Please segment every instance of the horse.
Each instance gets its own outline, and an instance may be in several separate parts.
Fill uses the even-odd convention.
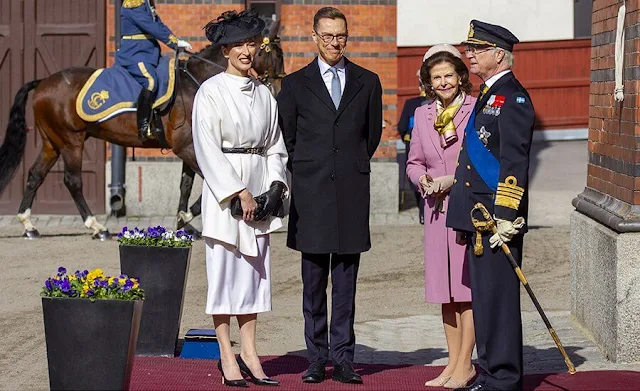
[[[37,190],[60,155],[64,163],[64,183],[74,200],[85,226],[92,231],[92,239],[109,240],[111,235],[106,227],[99,223],[88,207],[82,191],[82,162],[84,142],[90,137],[101,139],[124,147],[147,148],[161,148],[158,140],[152,139],[141,142],[138,138],[135,112],[121,114],[102,123],[88,122],[81,119],[76,111],[76,98],[85,83],[96,69],[88,67],[72,67],[64,69],[45,78],[28,82],[17,93],[12,107],[4,141],[0,148],[0,196],[8,185],[22,160],[25,151],[27,130],[25,112],[29,91],[34,90],[33,95],[34,126],[42,138],[42,149],[30,169],[26,186],[17,217],[24,227],[24,237],[31,239],[41,236],[31,221],[31,209]],[[222,55],[220,45],[209,45],[196,53],[187,53],[189,59],[178,61],[174,102],[161,113],[166,142],[175,155],[183,160],[177,229],[184,227],[200,211],[200,198],[187,213],[189,197],[195,174],[201,175],[194,152],[191,128],[191,115],[194,98],[201,83],[225,69],[227,61]],[[277,37],[278,22],[274,22],[265,37],[254,61],[254,69],[260,79],[275,95],[279,90],[279,79],[284,76],[283,53]]]

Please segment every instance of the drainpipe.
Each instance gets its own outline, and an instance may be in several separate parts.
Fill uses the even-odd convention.
[[[111,216],[121,217],[126,215],[125,196],[125,182],[126,148],[119,145],[111,144],[111,183],[109,184],[110,192],[110,200]],[[115,14],[114,18],[115,26],[115,44],[116,52],[120,47],[120,38],[121,34],[120,17],[121,8],[120,7],[120,1],[114,1]]]

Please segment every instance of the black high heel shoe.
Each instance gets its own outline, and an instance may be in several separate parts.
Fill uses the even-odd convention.
[[[230,380],[226,379],[225,375],[222,368],[221,360],[218,360],[218,362],[217,367],[220,372],[222,376],[222,381],[223,385],[229,386],[232,387],[237,387],[248,388],[248,385],[245,379],[234,380]]]
[[[260,379],[254,376],[249,368],[241,357],[240,354],[237,358],[237,360],[241,373],[245,376],[249,377],[251,382],[257,385],[270,386],[279,386],[280,382],[276,380],[267,377],[267,378]]]

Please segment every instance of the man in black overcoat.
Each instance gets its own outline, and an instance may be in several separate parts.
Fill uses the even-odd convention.
[[[305,323],[304,331],[310,365],[303,377],[303,382],[316,383],[324,381],[326,364],[330,357],[334,365],[333,379],[347,383],[362,383],[361,377],[353,369],[355,341],[354,326],[356,283],[361,253],[370,249],[369,213],[370,209],[370,161],[379,143],[382,130],[382,90],[378,75],[353,63],[343,56],[347,43],[348,34],[346,16],[333,7],[324,7],[315,14],[312,37],[318,48],[319,55],[307,66],[283,79],[282,88],[278,96],[279,122],[289,154],[289,168],[292,174],[292,188],[287,246],[302,253],[303,307]],[[332,315],[328,331],[327,298],[326,293],[329,273],[332,281]]]
[[[513,45],[520,42],[511,32],[503,27],[473,20],[468,34],[466,54],[470,64],[470,73],[478,75],[484,82],[474,110],[475,121],[470,120],[467,127],[450,196],[447,226],[466,234],[472,295],[472,305],[479,364],[483,372],[467,390],[517,390],[522,388],[522,331],[520,305],[520,282],[500,246],[507,243],[517,263],[521,265],[523,236],[527,229],[525,225],[528,211],[528,173],[534,122],[534,110],[530,96],[511,71],[513,64]],[[469,215],[476,203],[482,203],[495,218],[498,233],[477,232]],[[479,235],[483,246],[474,246]]]

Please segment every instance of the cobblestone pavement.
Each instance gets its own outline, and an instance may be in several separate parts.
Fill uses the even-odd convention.
[[[358,361],[368,363],[447,365],[446,341],[442,329],[441,317],[436,315],[421,315],[395,319],[386,319],[357,324],[355,328],[358,345],[356,351]],[[607,360],[600,350],[581,327],[575,323],[569,311],[551,311],[546,314],[574,365],[578,371],[622,369],[640,371],[640,364],[614,364]],[[563,372],[568,370],[563,358],[552,339],[541,318],[537,312],[522,312],[524,339],[524,369],[526,374]],[[416,336],[416,330],[422,331],[421,335]]]
[[[31,217],[32,222],[42,235],[47,235],[47,231],[55,230],[57,231],[61,230],[68,234],[75,233],[91,233],[91,231],[85,227],[81,218],[79,215],[35,215]],[[112,216],[102,215],[95,216],[100,224],[105,225],[111,233],[117,233],[125,226],[132,228],[135,227],[144,227],[161,225],[167,227],[175,227],[176,222],[176,218],[172,216],[141,217],[129,216],[118,218]],[[418,218],[416,208],[396,214],[372,214],[370,218],[371,225],[413,225],[418,224]],[[17,220],[15,216],[7,215],[0,215],[0,235],[5,235],[14,236],[21,235],[23,230],[22,226]],[[193,226],[200,230],[201,226],[200,217],[196,217],[192,222]]]

